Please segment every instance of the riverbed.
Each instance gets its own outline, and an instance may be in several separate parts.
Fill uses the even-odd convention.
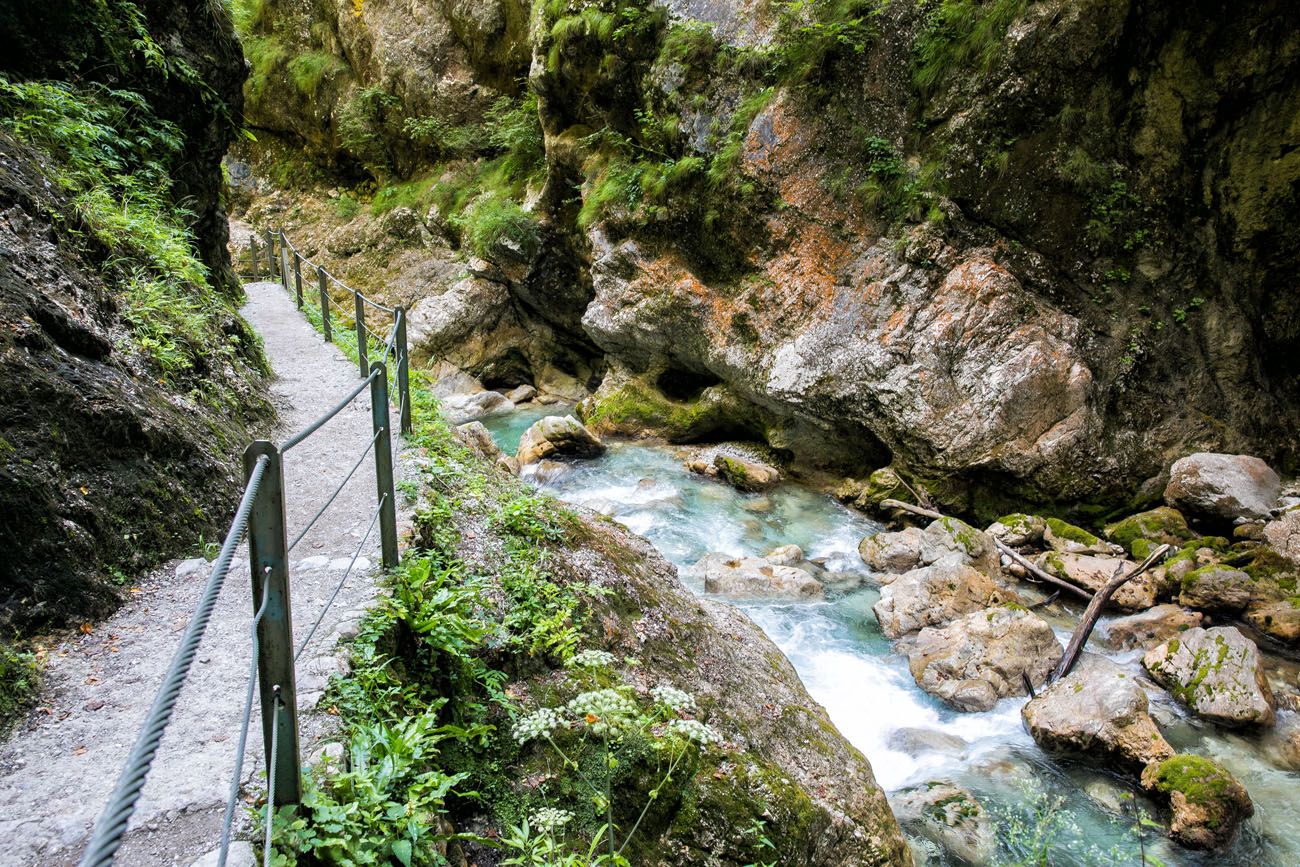
[[[843,735],[867,756],[882,787],[891,794],[934,780],[949,781],[972,792],[996,820],[1001,864],[1038,863],[1034,853],[1046,850],[1049,865],[1141,864],[1192,865],[1300,865],[1300,775],[1279,770],[1266,761],[1255,738],[1227,733],[1186,715],[1165,692],[1149,684],[1153,715],[1174,748],[1215,758],[1236,775],[1251,794],[1257,811],[1229,850],[1208,857],[1173,846],[1158,829],[1137,830],[1133,803],[1158,816],[1155,805],[1132,792],[1130,783],[1092,767],[1056,760],[1039,750],[1019,720],[1024,697],[1007,698],[985,713],[963,713],[950,709],[915,685],[904,656],[893,654],[870,609],[880,595],[856,549],[862,538],[880,531],[882,526],[815,490],[790,480],[763,494],[747,494],[684,469],[684,449],[650,442],[612,440],[601,458],[573,463],[537,485],[557,498],[603,512],[649,540],[671,563],[685,567],[712,550],[730,555],[762,555],[781,545],[798,544],[807,557],[838,577],[837,586],[861,586],[829,596],[822,602],[750,601],[737,603],[789,658],[812,697],[823,705]],[[513,454],[523,431],[541,416],[566,413],[566,406],[527,407],[483,420],[503,450]],[[1047,615],[1064,643],[1077,612],[1059,607]],[[1141,677],[1140,653],[1105,654]],[[960,864],[924,840],[931,864]]]

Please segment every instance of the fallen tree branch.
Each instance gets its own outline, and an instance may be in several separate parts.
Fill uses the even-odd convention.
[[[1093,596],[1074,632],[1063,656],[1048,681],[1052,683],[1068,674],[1076,661],[1091,633],[1103,609],[1110,599],[1122,586],[1145,572],[1163,559],[1172,547],[1168,545],[1160,545],[1135,569],[1125,575],[1124,568],[1127,561],[1121,561],[1114,575],[1102,589]]]
[[[994,542],[999,552],[1006,555],[1032,575],[1039,581],[1051,584],[1088,601],[1093,600],[1093,594],[1086,590],[1047,572],[998,539],[994,538]]]
[[[896,509],[908,512],[923,517],[934,519],[940,519],[944,517],[942,514],[934,510],[890,498],[880,501],[880,507],[887,509]]]

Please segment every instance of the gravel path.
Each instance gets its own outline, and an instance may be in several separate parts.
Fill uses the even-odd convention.
[[[0,749],[0,865],[74,865],[128,755],[209,572],[204,560],[174,562],[137,583],[127,604],[88,633],[72,632],[50,654],[40,706]],[[252,605],[245,546],[239,551],[116,862],[123,865],[186,865],[215,847],[234,762],[249,662]],[[277,283],[250,283],[244,315],[262,336],[276,377],[271,390],[282,421],[276,438],[280,442],[331,407],[357,383],[356,368],[312,329]],[[367,459],[327,512],[290,556],[296,638],[301,641],[337,584],[369,524],[376,500],[373,460]],[[285,458],[286,511],[291,542],[351,467],[373,434],[366,392]],[[313,710],[330,673],[345,665],[333,655],[338,637],[352,635],[355,622],[375,594],[374,574],[379,555],[377,526],[297,669],[304,754],[330,729],[331,717]],[[245,766],[245,787],[262,785],[262,747],[256,708]],[[403,462],[397,453],[399,479]]]

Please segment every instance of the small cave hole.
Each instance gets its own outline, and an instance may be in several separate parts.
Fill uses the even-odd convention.
[[[699,398],[703,391],[712,386],[720,384],[722,380],[708,372],[701,373],[677,368],[669,368],[659,375],[656,381],[657,388],[668,398],[677,401],[692,401]]]

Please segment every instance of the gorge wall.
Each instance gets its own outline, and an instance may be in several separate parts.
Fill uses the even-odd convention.
[[[582,411],[607,429],[653,429],[675,440],[742,437],[762,440],[805,466],[858,477],[887,464],[952,510],[988,517],[1010,504],[1101,512],[1158,498],[1170,461],[1191,450],[1248,451],[1291,470],[1296,451],[1298,311],[1300,184],[1300,35],[1284,26],[1280,1],[1227,11],[1217,4],[1106,0],[715,2],[456,0],[249,0],[238,7],[251,67],[245,116],[259,139],[242,153],[270,185],[357,190],[409,261],[447,259],[448,267],[412,267],[397,279],[424,353],[499,386],[531,381],[576,398],[593,389]],[[321,244],[344,260],[364,248],[343,226]]]
[[[39,4],[5,4],[0,13],[0,284],[0,516],[0,634],[91,618],[111,608],[132,578],[161,559],[193,553],[201,541],[221,539],[242,480],[234,477],[249,428],[270,413],[262,392],[265,367],[258,342],[236,311],[243,295],[229,264],[220,159],[238,128],[244,70],[238,42],[220,3],[195,10],[173,1],[83,3],[55,0]]]

